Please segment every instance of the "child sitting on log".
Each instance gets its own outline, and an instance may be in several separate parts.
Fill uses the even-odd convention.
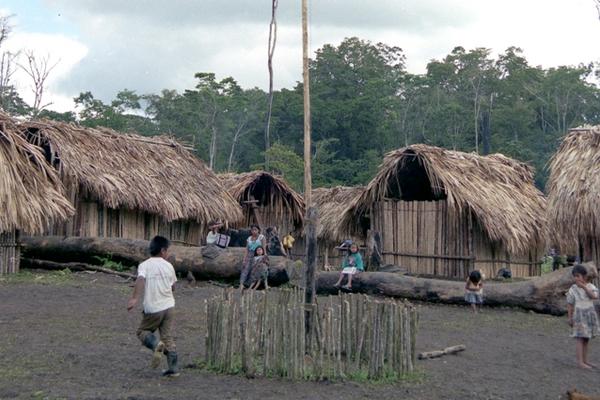
[[[265,253],[263,246],[256,248],[254,256],[252,260],[252,269],[250,275],[250,289],[257,289],[263,281],[265,289],[268,289],[269,258]]]
[[[567,294],[567,300],[568,322],[572,328],[571,337],[576,338],[576,354],[578,366],[583,369],[589,369],[594,366],[587,359],[589,339],[598,335],[600,325],[593,301],[599,298],[598,288],[589,281],[592,275],[584,265],[578,264],[573,267],[572,272],[574,279],[574,283],[569,290]]]
[[[340,287],[341,284],[345,275],[349,276],[348,277],[348,283],[341,287],[348,290],[352,290],[352,283],[353,275],[357,274],[364,271],[364,266],[362,258],[357,244],[353,243],[350,246],[348,255],[344,259],[342,266],[342,270],[339,277],[338,281],[333,285],[336,287]]]
[[[481,272],[477,270],[473,270],[469,275],[466,282],[465,287],[465,301],[470,304],[472,309],[474,313],[478,313],[478,304],[480,308],[483,303],[483,278]]]

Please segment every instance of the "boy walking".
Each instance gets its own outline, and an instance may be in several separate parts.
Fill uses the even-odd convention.
[[[174,285],[177,280],[173,266],[166,259],[168,252],[169,240],[161,236],[156,236],[151,240],[149,248],[151,257],[139,265],[137,278],[132,297],[128,300],[127,311],[132,310],[137,304],[143,292],[143,317],[137,332],[137,337],[141,340],[142,344],[153,351],[153,355],[151,363],[152,368],[157,368],[160,364],[163,353],[167,357],[168,369],[163,372],[163,376],[179,376],[178,363],[175,343],[172,334],[175,301],[173,295]],[[157,329],[160,334],[160,340],[153,334]]]

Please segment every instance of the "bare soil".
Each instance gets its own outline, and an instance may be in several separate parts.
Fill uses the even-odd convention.
[[[431,360],[417,361],[418,372],[408,381],[392,384],[375,384],[352,382],[293,382],[281,379],[248,379],[241,376],[219,375],[196,367],[202,356],[205,330],[201,310],[204,300],[215,294],[218,288],[208,283],[200,283],[198,287],[188,287],[186,282],[180,282],[176,293],[177,311],[176,339],[183,369],[180,377],[169,379],[160,377],[160,371],[148,368],[150,353],[139,344],[134,332],[141,317],[139,311],[127,313],[124,306],[131,291],[130,283],[121,278],[98,273],[25,272],[16,276],[0,278],[0,399],[281,399],[526,399],[563,399],[567,389],[574,388],[588,394],[600,394],[600,369],[585,371],[575,368],[575,342],[568,337],[566,318],[541,315],[512,309],[484,308],[483,314],[473,315],[467,307],[421,304],[417,351],[434,350],[461,343],[467,346],[466,352]],[[590,359],[600,365],[600,343],[591,341]]]

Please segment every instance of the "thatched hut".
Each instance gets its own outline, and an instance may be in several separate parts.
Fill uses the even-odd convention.
[[[74,211],[69,201],[64,197],[61,183],[56,173],[46,162],[40,150],[26,141],[23,137],[19,135],[15,125],[6,115],[0,113],[0,270],[0,274],[14,273],[19,271],[20,254],[18,240],[20,231],[33,234],[42,232],[55,222],[65,220],[72,215]]]
[[[342,227],[358,230],[356,222],[359,217],[369,217],[371,229],[381,233],[384,262],[405,267],[412,273],[464,279],[471,269],[480,269],[488,276],[494,276],[500,268],[509,268],[516,277],[536,275],[540,273],[539,255],[545,240],[545,200],[542,194],[533,184],[533,170],[528,166],[499,154],[483,156],[418,144],[396,150],[387,154],[377,174],[364,191],[344,212]]]
[[[46,233],[71,236],[106,237],[149,239],[158,233],[174,241],[198,246],[206,232],[205,227],[212,218],[230,221],[241,218],[241,209],[222,186],[215,174],[199,159],[175,140],[165,137],[145,137],[134,134],[123,134],[104,128],[90,128],[58,122],[38,121],[21,124],[21,128],[29,141],[44,150],[47,160],[57,169],[69,196],[76,209],[76,215],[66,223],[54,227]]]
[[[228,190],[230,195],[242,206],[244,217],[234,227],[247,227],[251,224],[257,223],[263,230],[268,227],[275,226],[281,235],[298,230],[302,227],[304,211],[304,202],[301,195],[294,190],[283,178],[264,171],[254,171],[243,173],[226,173],[218,175],[223,185]]]
[[[557,151],[552,158],[549,164],[550,176],[547,184],[548,204],[548,218],[550,237],[551,241],[560,248],[562,253],[577,256],[583,261],[593,261],[600,267],[600,126],[588,126],[570,130]]]
[[[352,202],[361,195],[365,187],[354,187],[339,186],[330,188],[317,188],[312,191],[312,198],[313,204],[317,207],[319,216],[319,222],[317,226],[317,240],[319,255],[318,265],[326,266],[330,265],[335,266],[341,265],[341,259],[344,255],[339,251],[338,247],[343,241],[349,239],[363,246],[365,238],[361,235],[354,234],[348,230],[341,226],[341,219],[344,209]],[[298,245],[304,245],[301,241]]]

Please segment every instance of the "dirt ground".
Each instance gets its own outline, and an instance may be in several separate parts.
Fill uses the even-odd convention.
[[[179,379],[160,378],[160,371],[149,369],[150,352],[141,347],[134,333],[140,318],[139,312],[126,313],[125,305],[131,290],[130,284],[121,278],[98,273],[25,272],[16,276],[0,278],[0,399],[281,399],[546,399],[562,399],[567,389],[574,388],[589,394],[600,394],[600,370],[583,371],[576,368],[574,341],[569,338],[566,318],[535,314],[512,309],[485,308],[482,314],[475,316],[465,307],[421,304],[417,351],[431,350],[462,343],[466,344],[467,350],[463,353],[432,360],[417,361],[418,373],[409,381],[391,385],[348,382],[291,382],[286,380],[219,375],[192,367],[201,359],[203,352],[204,324],[200,310],[204,300],[216,292],[217,287],[205,282],[194,288],[181,281],[176,292],[177,312],[176,338],[183,370]],[[591,359],[600,365],[600,342],[591,342]]]

